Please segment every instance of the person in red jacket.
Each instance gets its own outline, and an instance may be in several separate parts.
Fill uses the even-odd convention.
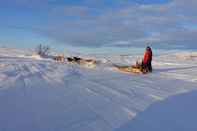
[[[147,46],[144,54],[144,57],[142,63],[142,67],[148,71],[148,72],[152,72],[152,50],[148,45],[148,48]]]

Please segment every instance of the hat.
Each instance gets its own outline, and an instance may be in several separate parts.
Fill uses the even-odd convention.
[[[147,45],[146,50],[150,50],[152,49],[148,46]]]

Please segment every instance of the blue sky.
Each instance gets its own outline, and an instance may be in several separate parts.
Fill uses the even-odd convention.
[[[72,47],[81,48],[79,47],[88,48],[95,48],[114,47],[118,48],[143,47],[148,44],[156,48],[174,49],[175,48],[184,48],[197,49],[197,36],[196,38],[197,30],[197,0],[41,0],[7,0],[5,1],[0,1],[0,46],[21,47],[31,48],[41,43],[50,45],[59,48],[65,47],[66,48]]]

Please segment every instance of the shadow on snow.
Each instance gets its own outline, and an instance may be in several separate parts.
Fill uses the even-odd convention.
[[[171,97],[161,102],[154,104],[148,108],[143,112],[140,113],[132,120],[118,129],[114,130],[115,131],[196,131],[197,129],[196,120],[197,122],[197,105],[195,101],[193,100],[197,99],[197,91],[193,91],[195,92],[191,92]]]

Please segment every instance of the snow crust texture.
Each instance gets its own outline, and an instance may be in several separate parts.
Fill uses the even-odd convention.
[[[128,131],[132,129],[138,131],[146,130],[149,126],[153,130],[161,130],[158,125],[148,123],[147,117],[154,118],[155,110],[146,114],[150,115],[139,117],[156,103],[164,102],[173,96],[193,91],[197,89],[197,60],[194,56],[190,59],[179,59],[174,55],[166,55],[155,57],[153,64],[155,70],[150,74],[146,75],[128,74],[115,71],[110,64],[116,61],[127,64],[130,59],[131,65],[134,60],[132,56],[111,56],[108,58],[103,58],[103,63],[94,69],[87,69],[74,64],[59,63],[50,60],[38,59],[35,57],[21,57],[28,55],[22,51],[8,51],[4,49],[0,49],[0,117],[0,130],[3,131],[114,131],[118,130],[123,131]],[[170,126],[166,125],[168,131],[174,131],[173,129],[190,129],[190,131],[197,129],[197,126],[190,126],[182,120],[181,122]],[[167,108],[169,104],[165,106],[157,106],[158,111]],[[172,120],[177,116],[172,116],[168,119]],[[137,125],[141,125],[142,123],[143,127],[138,128]],[[180,103],[179,98],[175,101]],[[164,111],[165,115],[169,115]],[[163,124],[167,123],[163,120]],[[111,61],[107,62],[109,58]],[[157,120],[160,120],[158,116]]]

